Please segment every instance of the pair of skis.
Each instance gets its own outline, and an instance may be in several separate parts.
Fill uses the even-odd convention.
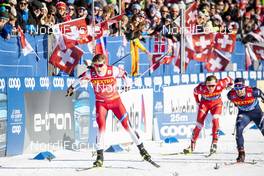
[[[88,170],[95,169],[98,168],[96,169],[105,168],[115,168],[111,166],[104,166],[100,167],[96,166],[90,166],[92,167],[82,168],[77,168],[76,171],[83,171]],[[147,159],[149,160],[143,160],[146,161],[153,165],[154,167],[159,168],[160,166],[160,165],[156,163],[156,162],[151,159]],[[132,167],[128,167],[130,166],[124,168],[127,169],[136,169],[138,168]]]
[[[257,164],[257,161],[253,160],[251,161],[237,162],[227,162],[221,163],[223,164],[217,163],[215,164],[214,169],[216,169],[216,170],[220,168],[225,166],[229,166],[241,164],[246,164],[253,165]]]

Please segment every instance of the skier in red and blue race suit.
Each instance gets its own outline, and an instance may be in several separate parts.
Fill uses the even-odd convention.
[[[72,95],[75,89],[80,83],[83,80],[87,80],[91,82],[94,90],[95,95],[96,119],[98,126],[98,131],[96,143],[97,153],[97,160],[93,163],[95,167],[102,167],[104,159],[103,155],[104,145],[104,137],[106,126],[106,120],[107,113],[110,109],[119,120],[122,125],[129,134],[133,141],[137,146],[139,150],[141,155],[145,160],[150,161],[151,157],[145,149],[142,142],[139,137],[138,133],[133,130],[129,121],[128,113],[125,108],[122,102],[119,94],[117,88],[117,82],[116,78],[122,78],[126,84],[127,87],[131,86],[129,82],[126,72],[122,69],[115,66],[110,66],[105,63],[105,56],[102,54],[98,54],[93,57],[92,61],[92,65],[89,70],[81,75],[78,80],[73,83],[67,90],[67,95]]]
[[[205,119],[209,111],[212,115],[213,116],[212,123],[213,124],[212,129],[212,143],[210,149],[210,154],[215,153],[217,149],[218,134],[219,124],[219,117],[221,116],[223,103],[222,102],[221,95],[222,91],[233,84],[233,80],[229,77],[227,77],[223,79],[217,80],[217,78],[213,75],[209,75],[211,76],[207,76],[205,82],[200,83],[197,87],[194,88],[194,97],[196,102],[198,106],[197,122],[192,134],[191,145],[187,148],[182,151],[186,154],[189,154],[193,152],[195,148],[196,142],[199,136],[201,129],[203,128]]]
[[[236,107],[238,107],[238,112],[236,122],[236,140],[238,152],[237,162],[244,162],[245,160],[244,140],[243,133],[244,128],[252,121],[253,121],[260,130],[263,136],[264,136],[264,122],[263,113],[259,105],[259,101],[258,98],[261,98],[262,102],[264,102],[264,96],[263,92],[259,89],[255,87],[245,86],[245,80],[242,78],[236,78],[235,81],[234,88],[228,92],[228,99],[232,102],[233,102]]]

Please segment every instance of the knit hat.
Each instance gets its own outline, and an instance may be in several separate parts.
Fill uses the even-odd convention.
[[[61,1],[57,2],[56,7],[56,8],[61,9],[63,8],[66,9],[66,4],[64,2]]]

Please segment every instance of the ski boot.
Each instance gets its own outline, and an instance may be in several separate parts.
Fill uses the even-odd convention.
[[[190,154],[194,151],[195,147],[195,142],[192,141],[190,146],[182,151],[184,152],[182,153],[186,154]]]
[[[143,143],[137,146],[140,152],[140,154],[143,158],[144,160],[149,161],[151,160],[151,156],[150,155],[146,150],[143,145]]]
[[[97,150],[97,156],[96,160],[93,164],[94,167],[102,167],[103,165],[103,161],[104,159],[103,154],[103,150]]]
[[[245,160],[245,153],[244,149],[242,149],[238,150],[238,153],[239,151],[238,156],[236,160],[238,161],[236,162],[244,162]]]
[[[216,153],[217,149],[217,143],[212,143],[210,149],[210,154],[212,154]]]

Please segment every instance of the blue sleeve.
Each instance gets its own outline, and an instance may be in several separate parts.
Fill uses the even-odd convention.
[[[257,98],[262,98],[260,99],[264,100],[264,96],[263,92],[259,89],[255,87],[251,89],[253,89],[253,96]]]
[[[227,97],[231,102],[231,92],[232,90],[228,92]]]

